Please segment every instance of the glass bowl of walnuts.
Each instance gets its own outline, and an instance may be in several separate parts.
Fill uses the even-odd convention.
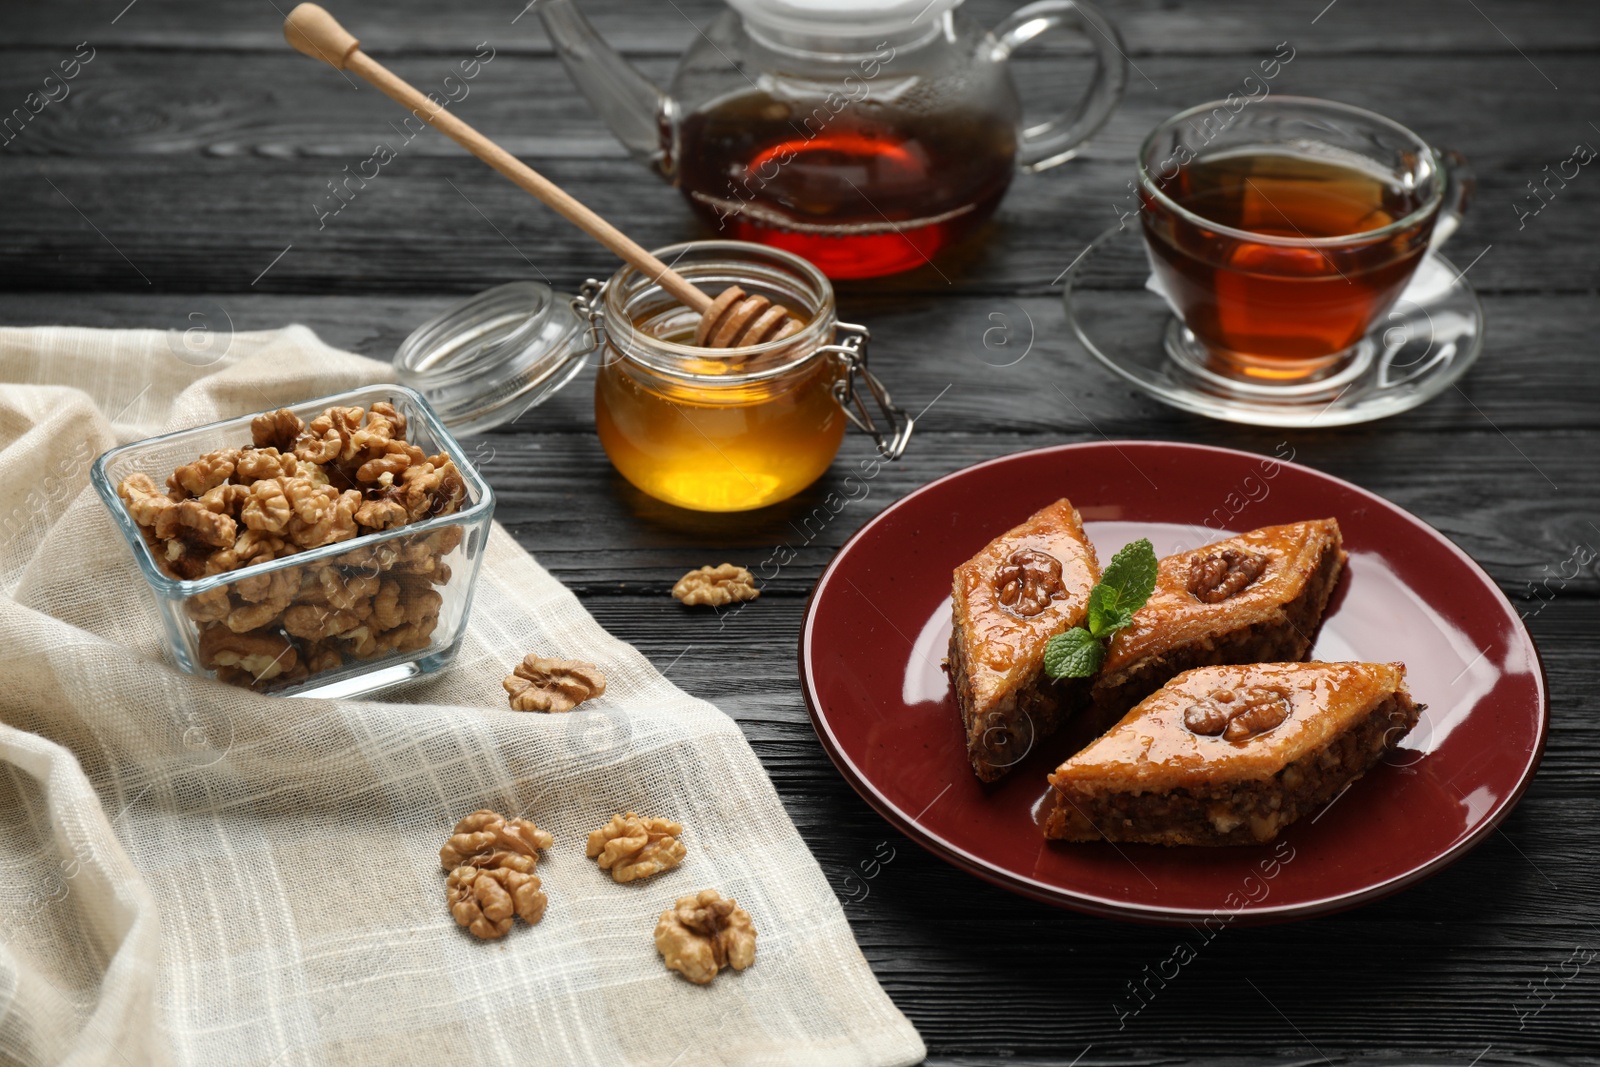
[[[307,696],[347,696],[366,693],[449,665],[461,643],[495,503],[493,494],[420,394],[399,385],[379,385],[155,437],[108,451],[92,467],[92,481],[125,538],[154,596],[170,654],[181,670],[260,691]]]

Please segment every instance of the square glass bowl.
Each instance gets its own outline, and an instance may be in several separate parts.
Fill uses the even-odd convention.
[[[391,403],[407,420],[406,439],[429,455],[443,453],[453,461],[467,488],[459,510],[190,581],[172,576],[157,561],[152,544],[118,495],[117,487],[128,475],[142,471],[161,487],[176,468],[217,449],[250,447],[253,414],[155,437],[107,451],[92,465],[91,480],[128,544],[154,596],[169,654],[182,671],[284,695],[339,697],[368,693],[447,666],[459,650],[494,509],[494,495],[422,396],[402,385],[378,385],[299,403],[288,408],[308,424],[329,408]]]

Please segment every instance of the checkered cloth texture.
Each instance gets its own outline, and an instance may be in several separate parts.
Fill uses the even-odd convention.
[[[713,706],[679,691],[632,648],[608,635],[566,590],[497,526],[488,541],[469,630],[453,667],[371,701],[275,698],[180,674],[165,658],[152,596],[87,477],[103,450],[152,435],[391,379],[387,365],[328,348],[304,327],[208,338],[196,353],[184,333],[49,328],[0,330],[0,1057],[0,1063],[119,1067],[347,1064],[862,1065],[913,1064],[925,1055],[920,1037],[874,981],[834,895],[736,724]],[[457,818],[482,807],[533,818],[556,842],[538,869],[551,903],[542,923],[481,943],[451,921],[437,852]],[[755,966],[697,988],[665,969],[651,939],[658,914],[676,898],[709,886],[738,899],[760,932]],[[587,833],[619,810],[679,818],[689,854],[680,868],[641,883],[616,885],[582,853]],[[604,697],[564,716],[510,712],[499,682],[527,651],[592,659],[609,678]]]

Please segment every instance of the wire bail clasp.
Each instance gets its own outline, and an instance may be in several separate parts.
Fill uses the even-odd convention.
[[[837,322],[835,342],[818,350],[833,355],[845,372],[832,386],[833,396],[851,423],[872,438],[881,456],[889,460],[897,460],[903,453],[914,429],[914,419],[894,403],[886,387],[868,368],[868,346],[871,332],[863,325]],[[865,385],[885,421],[885,428],[881,430],[856,383],[858,376]]]
[[[575,313],[589,324],[589,333],[592,350],[600,350],[605,341],[602,301],[606,285],[595,278],[589,278],[581,285],[578,294],[571,299],[570,305]]]

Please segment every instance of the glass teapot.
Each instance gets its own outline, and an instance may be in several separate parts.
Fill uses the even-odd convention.
[[[1031,173],[1062,163],[1105,123],[1122,96],[1126,77],[1121,41],[1114,26],[1086,0],[1040,0],[1022,7],[990,32],[976,26],[958,10],[961,0],[737,0],[683,55],[667,93],[648,81],[603,41],[571,0],[544,0],[535,7],[575,83],[630,152],[677,186],[718,236],[766,243],[797,253],[834,278],[870,277],[915,268],[977,227],[996,208],[1017,168]],[[1006,63],[1016,49],[1055,27],[1079,32],[1093,47],[1096,67],[1087,96],[1059,114],[1027,123]]]

